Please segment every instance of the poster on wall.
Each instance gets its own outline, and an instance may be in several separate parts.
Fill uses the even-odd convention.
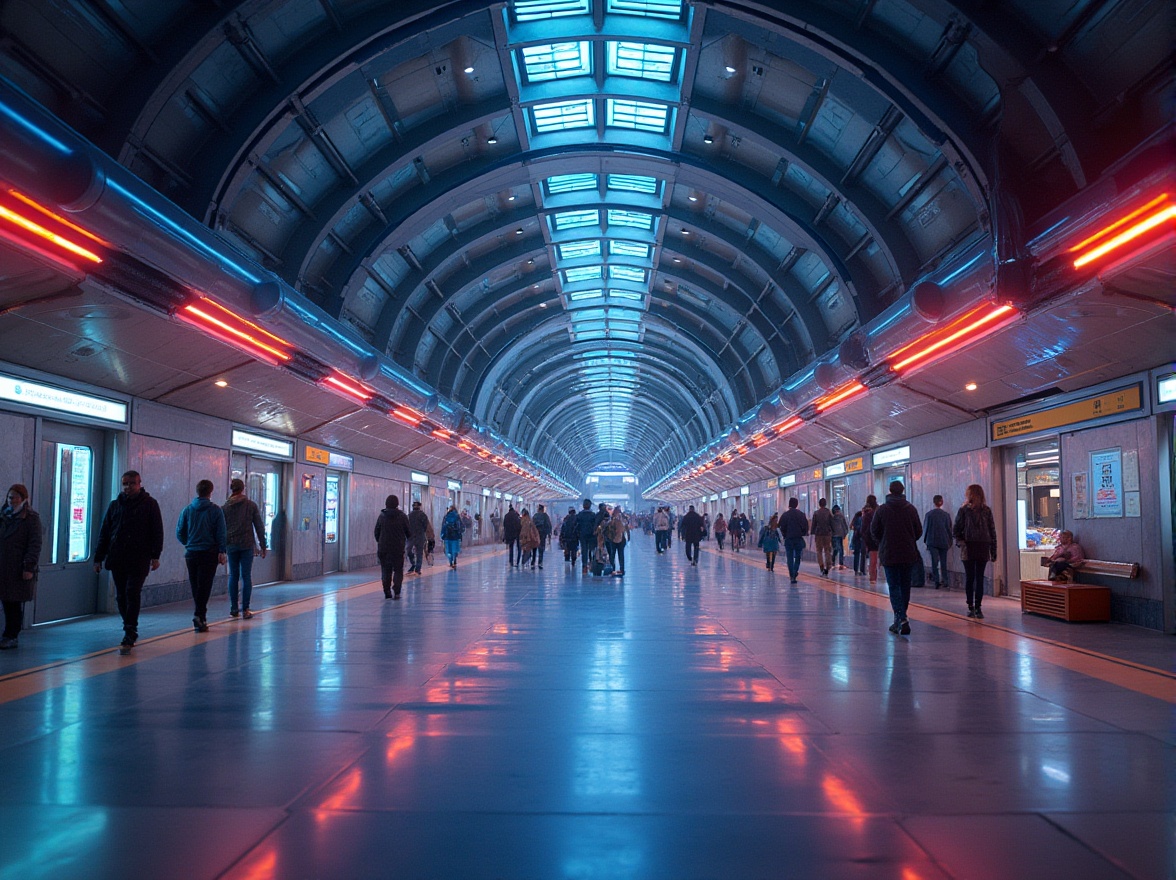
[[[1141,518],[1141,501],[1140,492],[1134,491],[1124,491],[1125,507],[1125,516],[1133,518]]]
[[[1084,472],[1074,472],[1071,477],[1071,494],[1073,509],[1073,518],[1077,520],[1089,518],[1088,474]]]
[[[1123,502],[1121,448],[1120,447],[1092,452],[1090,456],[1091,463],[1092,501],[1091,517],[1102,517],[1123,517]]]
[[[1123,453],[1123,492],[1136,492],[1140,491],[1138,450],[1129,450]]]

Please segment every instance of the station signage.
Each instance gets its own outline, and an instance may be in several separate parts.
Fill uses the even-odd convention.
[[[794,473],[779,477],[778,483],[780,487],[784,487],[794,485],[798,476]]]
[[[740,486],[739,495],[744,496],[749,495],[750,491],[750,487],[746,485],[741,487]]]
[[[487,488],[483,488],[481,491],[482,496],[485,497],[490,497],[491,493],[491,491]]]
[[[1157,383],[1157,402],[1163,404],[1176,402],[1176,373],[1159,379]]]
[[[825,474],[827,477],[831,477],[844,475],[846,471],[846,467],[844,462],[825,466]]]
[[[410,480],[414,483],[424,485],[429,485],[430,480],[428,474],[418,472],[410,472]]]
[[[447,480],[447,489],[450,491],[460,492],[462,487],[461,481]]]
[[[126,403],[85,394],[67,389],[8,375],[0,374],[0,399],[35,408],[69,413],[111,423],[127,424],[128,407]]]
[[[875,453],[872,458],[872,463],[875,468],[904,462],[909,460],[911,455],[909,445],[896,448]]]
[[[232,429],[231,443],[234,448],[243,449],[279,458],[293,459],[294,443],[290,441],[240,430]]]
[[[1143,409],[1140,383],[1131,386],[1059,406],[991,423],[991,440],[998,441],[1047,430],[1060,428],[1078,423]]]

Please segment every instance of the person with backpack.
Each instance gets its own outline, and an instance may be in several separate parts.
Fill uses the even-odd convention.
[[[451,569],[455,569],[457,565],[457,559],[461,549],[462,540],[465,529],[462,519],[455,506],[451,505],[444,517],[441,526],[441,537]]]
[[[997,555],[997,534],[992,510],[986,505],[984,490],[979,484],[970,484],[965,491],[965,504],[960,507],[954,523],[953,534],[961,549],[965,574],[965,591],[969,618],[984,619],[981,607],[984,594],[984,572],[989,561],[995,562]]]
[[[582,510],[575,515],[580,543],[582,574],[589,574],[589,566],[593,563],[593,554],[596,547],[596,515],[592,509],[591,499],[584,498]]]
[[[811,522],[811,533],[814,537],[814,541],[818,564],[822,576],[827,576],[832,566],[832,552],[833,518],[826,498],[820,498],[818,502],[818,510],[813,514]]]

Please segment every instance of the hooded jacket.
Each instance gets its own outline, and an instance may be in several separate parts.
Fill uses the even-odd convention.
[[[176,537],[185,547],[185,557],[199,552],[214,551],[219,554],[226,552],[226,524],[223,511],[208,498],[197,497],[181,512],[176,529]]]
[[[870,532],[878,547],[878,561],[883,565],[911,565],[921,559],[917,542],[922,533],[921,517],[914,505],[907,501],[904,494],[896,495],[890,494],[875,513],[870,523]]]
[[[406,543],[409,537],[409,526],[407,517],[400,508],[383,508],[375,525],[374,534],[377,544],[377,558],[382,563],[390,563],[398,561],[403,564]]]
[[[103,519],[93,561],[100,564],[104,562],[107,569],[134,566],[146,566],[150,561],[159,559],[162,553],[164,540],[162,519],[158,503],[144,490],[140,489],[133,497],[121,492],[109,505]]]
[[[513,507],[509,508],[502,521],[502,535],[504,543],[509,543],[520,538],[520,534],[521,522],[519,513]]]

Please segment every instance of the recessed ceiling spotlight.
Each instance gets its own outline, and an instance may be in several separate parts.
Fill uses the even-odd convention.
[[[535,262],[533,258],[529,259],[528,258],[527,265],[534,265],[534,261]]]
[[[547,307],[547,303],[544,302],[539,304],[539,308],[544,309],[548,308]]]
[[[229,383],[223,379],[219,379],[213,383],[218,387],[227,387]]]
[[[497,144],[498,140],[496,136],[492,135],[487,138],[487,144],[492,145]]]
[[[507,201],[515,201],[517,197],[516,195],[512,193],[507,197]]]
[[[464,73],[469,74],[473,73],[474,71],[474,67],[472,66],[468,66],[464,68]],[[727,69],[730,71],[730,68]]]
[[[681,263],[681,259],[677,257],[673,257],[673,262],[676,264]]]
[[[703,142],[708,145],[713,144],[714,139],[711,135],[707,134],[708,135],[704,135]]]
[[[732,74],[736,73],[736,68],[729,65],[725,66],[725,70],[727,74]],[[466,70],[467,73],[471,72],[470,70]]]
[[[689,201],[693,202],[697,202],[698,200],[698,196],[693,194],[688,197]]]
[[[973,382],[970,382],[965,385],[965,389],[969,391],[975,391],[978,387],[977,383]]]
[[[515,235],[520,235],[524,234],[524,231],[522,227],[520,227],[515,230]]]
[[[691,233],[688,229],[683,228],[681,231],[681,235],[687,236]]]

